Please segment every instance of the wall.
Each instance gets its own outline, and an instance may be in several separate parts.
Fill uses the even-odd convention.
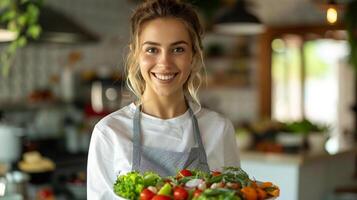
[[[101,40],[99,43],[91,44],[73,45],[43,44],[33,43],[18,51],[15,62],[8,77],[0,77],[0,108],[10,103],[17,103],[22,104],[34,90],[45,89],[50,89],[55,95],[59,96],[63,95],[61,88],[61,78],[64,68],[69,67],[76,73],[86,70],[100,70],[104,68],[122,70],[125,53],[129,36],[129,18],[132,10],[135,6],[134,1],[126,0],[78,0],[74,1],[68,0],[46,0],[47,4],[61,11],[88,29],[100,36]],[[215,110],[224,114],[235,122],[242,120],[250,120],[256,118],[257,114],[257,91],[255,63],[251,75],[252,84],[249,88],[221,88],[202,92],[202,98],[203,104]],[[72,66],[68,65],[68,55],[72,52],[79,52],[83,58],[77,63]]]
[[[219,79],[220,84],[215,83],[207,88],[202,90],[200,94],[202,104],[216,111],[221,113],[231,119],[235,125],[239,125],[243,121],[248,122],[257,120],[259,118],[258,113],[258,87],[259,83],[258,76],[258,42],[259,37],[256,35],[244,35],[236,36],[215,34],[208,32],[205,36],[203,43],[204,49],[208,50],[210,45],[215,44],[220,45],[221,51],[221,55],[210,56],[209,53],[206,57],[205,63],[208,76],[209,78],[211,71],[217,71],[216,76],[228,75],[227,77]],[[235,84],[231,84],[231,80],[225,80],[227,79],[236,79]],[[244,80],[241,84],[239,80]]]
[[[97,70],[100,68],[107,67],[113,69],[121,69],[123,54],[125,50],[129,36],[128,21],[133,5],[129,0],[78,0],[74,1],[68,0],[59,1],[55,0],[46,0],[47,4],[61,11],[81,24],[88,29],[100,36],[101,42],[93,44],[75,45],[43,44],[33,43],[18,52],[16,59],[8,77],[0,77],[0,103],[21,102],[26,99],[30,92],[37,89],[50,88],[56,95],[60,90],[58,80],[61,76],[64,67],[68,66],[68,57],[69,53],[75,51],[81,53],[83,58],[71,68],[75,71],[80,71],[84,69],[92,69]]]

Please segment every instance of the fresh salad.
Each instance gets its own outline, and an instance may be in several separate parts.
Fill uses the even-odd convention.
[[[114,185],[114,192],[121,197],[132,200],[218,200],[261,200],[279,197],[279,187],[270,182],[260,182],[250,179],[247,173],[240,168],[236,167],[225,167],[222,172],[214,171],[207,173],[201,171],[184,169],[178,172],[176,176],[160,177],[157,173],[149,172],[142,174],[136,171],[127,173],[127,174],[118,176],[116,183]]]

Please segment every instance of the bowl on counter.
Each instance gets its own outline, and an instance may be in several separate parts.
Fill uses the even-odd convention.
[[[24,153],[23,158],[24,159],[17,163],[20,170],[30,175],[30,182],[34,184],[42,184],[51,182],[52,177],[55,169],[55,163],[51,160],[49,158],[43,157],[42,156],[40,152],[34,151],[30,151],[32,152],[28,152]]]
[[[83,183],[67,182],[66,184],[66,188],[73,198],[77,200],[82,200],[86,199],[86,185],[87,184]]]
[[[79,171],[71,175],[70,179],[68,179],[65,183],[66,188],[67,190],[70,194],[73,199],[79,200],[86,199],[86,172],[84,171]]]

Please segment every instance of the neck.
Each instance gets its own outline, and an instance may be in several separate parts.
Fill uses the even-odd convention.
[[[182,96],[178,98],[179,97],[154,96],[156,97],[150,96],[150,99],[145,93],[142,97],[143,101],[142,102],[142,112],[162,119],[168,119],[176,117],[186,112],[187,108],[184,95],[182,93]]]

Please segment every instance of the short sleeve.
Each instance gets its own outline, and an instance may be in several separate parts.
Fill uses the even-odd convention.
[[[116,195],[113,191],[113,177],[117,177],[114,173],[113,166],[114,154],[112,141],[108,138],[96,127],[95,127],[92,134],[89,150],[88,156],[87,173],[87,199],[90,200],[115,199],[123,199]]]
[[[235,135],[235,131],[232,123],[230,120],[226,119],[225,121],[224,136],[224,166],[236,166],[236,167],[240,166],[239,148],[238,148]]]

